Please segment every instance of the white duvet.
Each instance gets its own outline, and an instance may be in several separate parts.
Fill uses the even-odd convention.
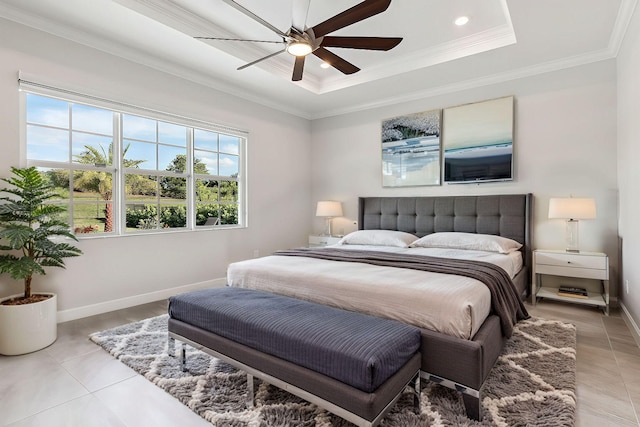
[[[349,310],[392,319],[467,340],[473,337],[490,312],[491,301],[489,289],[479,281],[467,277],[350,262],[341,262],[299,257],[273,255],[229,264],[227,273],[228,285],[261,290]],[[336,247],[340,249],[371,250],[483,261],[499,265],[513,278],[522,267],[521,253],[501,254],[493,252],[434,248],[404,248],[380,246],[342,245]]]

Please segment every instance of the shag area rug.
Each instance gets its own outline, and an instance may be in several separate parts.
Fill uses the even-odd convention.
[[[483,401],[484,419],[480,423],[466,418],[462,399],[456,391],[423,380],[420,415],[413,412],[412,397],[408,390],[382,422],[380,426],[395,427],[422,426],[573,426],[576,406],[575,383],[576,357],[576,328],[571,324],[534,318],[518,323],[485,384]],[[246,390],[246,375],[228,364],[187,346],[187,372],[180,371],[179,358],[167,355],[167,314],[92,334],[90,339],[121,361],[173,396],[215,426],[347,427],[353,424],[258,379],[254,380],[256,406],[252,409],[245,408]]]

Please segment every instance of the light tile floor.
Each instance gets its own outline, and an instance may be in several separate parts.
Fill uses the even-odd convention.
[[[209,424],[166,393],[114,359],[87,338],[90,333],[153,316],[166,312],[166,301],[152,303],[60,324],[58,340],[48,348],[28,355],[9,357],[0,356],[0,425],[15,427],[140,427],[211,426]],[[595,309],[573,305],[543,301],[534,307],[528,305],[529,312],[535,316],[572,322],[578,326],[577,394],[578,398],[577,426],[639,426],[640,402],[640,350],[620,315],[614,311],[610,317],[603,316]]]

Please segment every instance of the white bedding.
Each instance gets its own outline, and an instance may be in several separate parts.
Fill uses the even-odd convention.
[[[489,289],[477,280],[461,276],[379,266],[353,262],[330,261],[310,258],[274,255],[230,264],[227,273],[228,285],[257,289],[350,310],[388,318],[464,339],[472,338],[490,312],[491,301]],[[474,259],[499,265],[513,278],[522,267],[521,252],[506,254],[491,252],[435,248],[405,248],[380,246],[342,245],[336,247],[340,249],[371,250],[452,258]]]

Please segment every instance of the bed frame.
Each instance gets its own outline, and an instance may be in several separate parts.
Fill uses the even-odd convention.
[[[421,237],[435,232],[462,232],[498,235],[515,240],[522,244],[523,268],[513,280],[524,301],[531,288],[532,244],[532,194],[517,194],[513,195],[407,197],[359,197],[358,229],[378,229],[404,231]],[[421,377],[461,391],[468,417],[478,420],[482,419],[482,395],[484,383],[502,350],[506,339],[502,334],[498,317],[491,313],[471,340],[466,340],[423,329],[421,349],[422,354]]]

